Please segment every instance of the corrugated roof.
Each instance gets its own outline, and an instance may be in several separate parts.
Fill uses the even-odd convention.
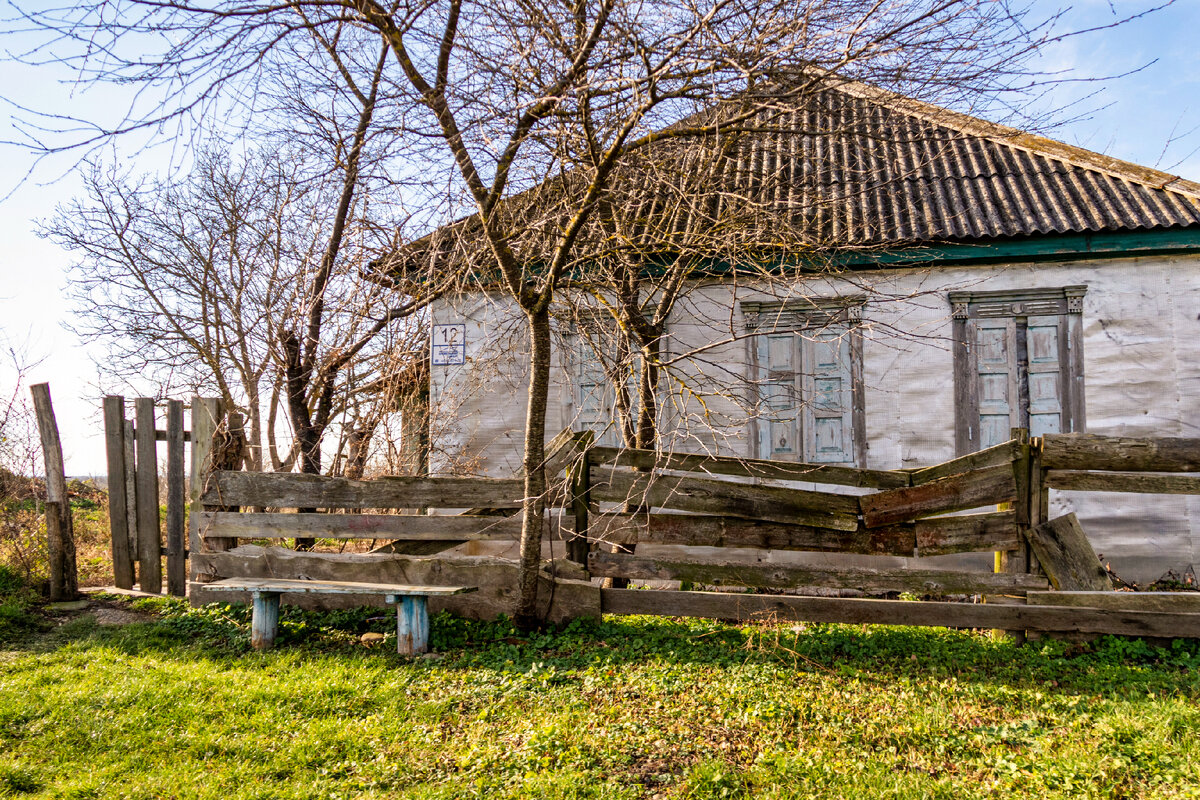
[[[626,162],[614,177],[605,208],[592,216],[575,249],[581,261],[621,249],[638,253],[713,252],[725,257],[741,252],[831,248],[872,248],[943,242],[973,242],[1036,235],[1200,227],[1200,183],[852,82],[842,82],[796,98],[785,96],[731,136],[701,139],[661,139]],[[581,189],[569,172],[503,202],[497,212],[507,216],[513,250],[528,264],[546,258]],[[442,228],[385,260],[402,272],[435,251],[452,258],[490,262],[475,216]],[[676,124],[709,121],[729,108],[714,108]]]

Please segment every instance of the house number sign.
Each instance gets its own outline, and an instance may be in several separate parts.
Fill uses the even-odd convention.
[[[465,361],[466,344],[465,335],[465,323],[441,324],[433,325],[431,352],[432,366],[464,365]]]

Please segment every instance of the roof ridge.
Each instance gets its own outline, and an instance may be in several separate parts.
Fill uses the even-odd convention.
[[[957,130],[961,133],[986,139],[1037,155],[1059,160],[1077,167],[1096,171],[1154,189],[1184,195],[1200,206],[1200,183],[1175,174],[1109,156],[1060,141],[902,95],[883,88],[848,79],[831,88],[852,96],[882,104],[932,123]]]

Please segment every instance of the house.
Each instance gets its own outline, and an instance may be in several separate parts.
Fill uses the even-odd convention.
[[[666,320],[661,357],[670,364],[659,385],[662,446],[666,449],[882,468],[918,468],[1006,440],[1010,430],[1200,437],[1200,183],[858,85],[826,88],[815,100],[782,115],[777,128],[742,142],[739,155],[705,182],[715,193],[757,191],[756,202],[792,221],[820,268],[751,272],[698,270]],[[431,373],[433,470],[511,475],[520,469],[525,393],[523,320],[505,293],[482,287],[433,307],[434,357]],[[1053,493],[1051,516],[1075,510],[1099,553],[1126,580],[1150,581],[1173,569],[1179,575],[1200,565],[1200,497]],[[600,311],[584,312],[562,323],[546,429],[591,428],[611,444],[618,440],[617,397]],[[439,360],[438,335],[455,338]]]

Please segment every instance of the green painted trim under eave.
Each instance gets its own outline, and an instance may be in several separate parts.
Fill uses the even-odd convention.
[[[1200,228],[1174,228],[1167,229],[1125,232],[1102,232],[1078,234],[1041,235],[991,242],[938,244],[894,250],[848,253],[834,256],[830,259],[831,265],[853,268],[895,267],[936,263],[986,263],[1004,261],[1032,261],[1073,260],[1081,258],[1111,258],[1161,254],[1200,252]]]

